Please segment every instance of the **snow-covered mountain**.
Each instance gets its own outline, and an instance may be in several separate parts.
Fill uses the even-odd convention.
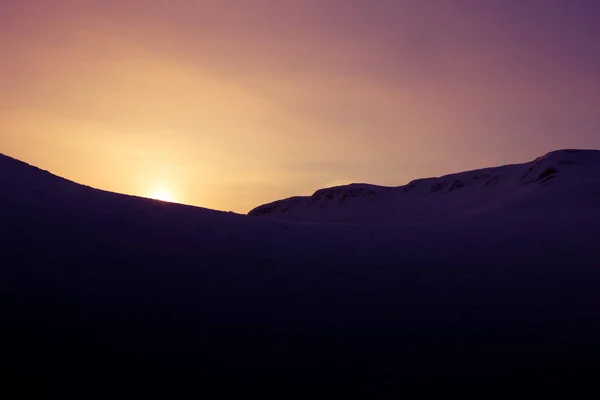
[[[297,220],[384,221],[387,216],[393,223],[355,224],[299,223],[234,214],[110,193],[74,183],[0,154],[0,351],[3,367],[31,384],[38,378],[75,380],[91,371],[144,375],[146,385],[155,376],[192,380],[197,387],[225,383],[220,389],[248,384],[271,389],[279,384],[296,388],[309,384],[326,384],[350,391],[358,384],[381,390],[387,383],[405,391],[414,384],[424,384],[423,389],[449,390],[447,385],[499,384],[597,375],[600,346],[600,173],[598,151],[560,151],[527,164],[487,169],[414,182],[400,189],[358,185],[320,191],[311,198],[278,202],[270,214],[281,213],[283,203],[291,207],[283,215],[295,215]]]
[[[364,184],[354,184],[317,190],[311,197],[294,197],[260,206],[250,211],[248,215],[291,221],[314,222],[406,223],[429,223],[441,220],[463,220],[484,214],[509,212],[518,210],[525,212],[531,208],[564,205],[571,208],[577,204],[584,207],[600,205],[600,150],[561,150],[547,154],[527,163],[481,169],[432,178],[414,180],[405,186],[387,187]]]

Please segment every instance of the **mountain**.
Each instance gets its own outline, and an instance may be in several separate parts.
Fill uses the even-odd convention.
[[[594,212],[600,202],[600,150],[561,150],[547,154],[527,163],[482,169],[447,175],[440,177],[415,180],[404,186],[388,187],[364,184],[354,184],[317,190],[311,197],[294,197],[260,206],[250,211],[248,215],[281,220],[307,222],[384,223],[388,224],[427,223],[438,221],[462,221],[486,214],[499,214],[529,211],[533,208],[546,207],[575,207],[591,207]]]
[[[72,382],[91,377],[118,376],[129,383],[133,376],[142,376],[141,389],[158,379],[192,382],[197,390],[208,387],[298,390],[309,385],[334,387],[338,393],[351,392],[361,385],[370,390],[396,389],[446,392],[452,386],[528,384],[596,376],[600,344],[600,245],[600,187],[598,179],[598,151],[560,151],[527,164],[489,169],[415,182],[401,189],[360,185],[321,191],[314,199],[293,200],[300,220],[368,221],[377,216],[376,223],[300,223],[233,214],[106,192],[77,184],[0,154],[0,351],[5,381],[26,378],[29,385],[43,380]],[[418,210],[427,210],[432,215],[413,216]],[[346,206],[361,215],[356,219]]]

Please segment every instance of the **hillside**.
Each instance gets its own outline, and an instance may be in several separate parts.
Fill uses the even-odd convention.
[[[2,320],[0,352],[12,378],[74,380],[98,369],[130,379],[133,370],[147,382],[154,377],[193,381],[196,386],[225,384],[221,388],[256,386],[266,389],[326,385],[349,391],[358,384],[381,389],[389,385],[440,391],[456,385],[491,384],[596,376],[600,331],[600,246],[600,192],[598,182],[598,152],[552,152],[532,163],[471,172],[415,182],[403,188],[382,188],[363,185],[319,191],[313,200],[298,199],[298,219],[335,209],[371,207],[364,217],[388,215],[393,201],[411,203],[411,212],[445,204],[444,213],[460,211],[470,218],[426,218],[424,223],[398,210],[395,224],[326,224],[296,223],[233,214],[105,192],[74,183],[0,154],[0,300]],[[346,221],[351,213],[339,211],[331,220]]]
[[[527,163],[475,170],[438,177],[415,180],[404,186],[386,187],[364,184],[354,184],[317,190],[311,197],[294,197],[260,206],[250,211],[249,215],[282,220],[308,222],[345,222],[405,224],[410,223],[430,223],[441,220],[450,221],[456,220],[461,221],[486,214],[522,212],[528,212],[532,208],[563,205],[569,207],[576,205],[596,209],[600,201],[600,151],[590,150],[561,150],[547,154]]]

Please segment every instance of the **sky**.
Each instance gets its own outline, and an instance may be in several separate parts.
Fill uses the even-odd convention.
[[[551,150],[566,148],[600,148],[600,4],[594,0],[68,0],[0,0],[0,152],[86,185],[126,194],[161,197],[208,208],[245,212],[262,203],[296,195],[309,195],[319,188],[353,182],[398,186],[419,178],[496,165],[529,161]]]

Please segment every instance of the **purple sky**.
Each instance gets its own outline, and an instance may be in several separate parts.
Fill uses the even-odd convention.
[[[308,194],[323,186],[356,181],[398,186],[412,179],[485,166],[526,161],[558,148],[600,148],[600,2],[579,0],[234,0],[118,0],[91,1],[81,0],[0,0],[0,151],[80,182],[114,191],[143,195],[158,191],[168,192],[179,201],[220,209],[247,210],[260,203],[287,196]]]

